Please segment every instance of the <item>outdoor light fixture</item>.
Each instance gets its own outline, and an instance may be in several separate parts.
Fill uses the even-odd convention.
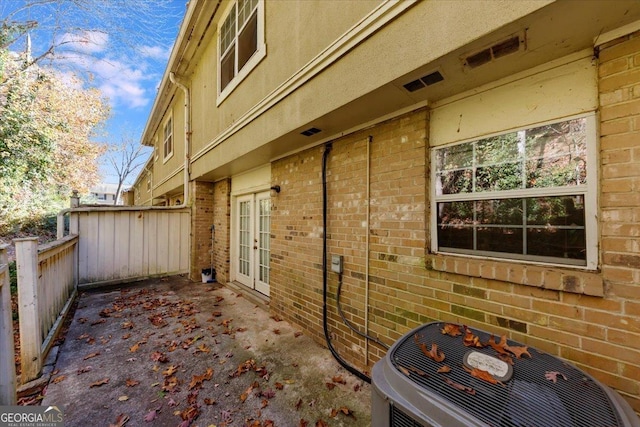
[[[278,185],[277,185],[270,187],[270,190],[272,190],[276,192],[276,193],[280,193],[281,189],[282,188]]]

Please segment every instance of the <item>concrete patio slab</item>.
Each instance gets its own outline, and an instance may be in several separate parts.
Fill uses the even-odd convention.
[[[302,334],[287,322],[272,318],[265,310],[231,290],[216,284],[194,283],[179,277],[143,281],[133,285],[82,293],[65,342],[61,347],[55,368],[42,405],[56,405],[64,412],[66,427],[109,426],[298,426],[370,426],[370,385],[347,372],[333,359],[329,351]]]

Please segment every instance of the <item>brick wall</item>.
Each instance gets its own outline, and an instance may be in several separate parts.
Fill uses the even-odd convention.
[[[454,321],[501,334],[569,360],[618,391],[640,413],[640,34],[634,34],[601,46],[599,67],[600,113],[600,229],[601,271],[594,273],[551,267],[530,267],[516,263],[466,260],[462,257],[439,257],[428,253],[429,226],[428,183],[428,112],[418,111],[334,141],[328,165],[329,199],[329,254],[344,255],[343,302],[347,318],[361,328],[365,328],[366,210],[366,139],[371,134],[370,222],[368,332],[389,344],[414,327],[432,320]],[[322,326],[322,235],[321,174],[322,146],[272,163],[272,182],[282,186],[282,192],[273,198],[271,307],[277,314],[301,326],[320,343],[324,341]],[[344,326],[334,310],[337,275],[329,272],[330,303],[330,326],[338,352],[354,365],[367,370],[385,353],[373,343],[365,356],[363,341]]]
[[[216,271],[216,278],[219,283],[225,283],[229,281],[230,251],[229,253],[230,243],[230,201],[231,181],[228,179],[216,182],[213,186],[213,224],[215,228],[214,234],[213,255],[213,264]]]
[[[599,85],[601,108],[601,137],[600,141],[601,179],[601,196],[600,200],[602,223],[601,233],[602,271],[607,290],[607,297],[593,307],[585,307],[585,319],[605,329],[606,346],[598,339],[582,339],[582,350],[587,354],[596,353],[608,362],[612,369],[603,369],[597,376],[626,394],[636,412],[640,412],[640,31],[600,47]]]
[[[333,142],[327,168],[328,196],[328,254],[344,256],[344,269],[341,302],[346,318],[361,330],[365,330],[365,291],[367,219],[366,185],[367,145],[371,135],[370,152],[370,222],[369,333],[391,344],[405,330],[406,318],[416,314],[412,302],[399,310],[390,306],[388,297],[412,279],[422,280],[425,233],[425,138],[427,126],[427,111],[421,110]],[[322,190],[321,171],[323,147],[318,147],[272,163],[272,182],[282,186],[282,192],[272,199],[272,254],[271,307],[278,315],[304,327],[319,342],[325,341],[322,326]],[[329,301],[329,326],[336,349],[344,358],[366,370],[385,353],[375,344],[371,344],[367,355],[363,339],[347,328],[337,314],[335,298],[339,275],[329,272],[328,277]]]
[[[207,182],[195,181],[191,183],[191,198],[194,202],[192,207],[191,226],[191,243],[192,251],[190,271],[190,280],[201,281],[201,270],[210,267],[211,263],[211,250],[212,246],[211,231],[211,227],[213,223],[214,201],[214,187],[213,183]]]

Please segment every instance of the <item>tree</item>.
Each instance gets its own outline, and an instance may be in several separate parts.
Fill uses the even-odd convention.
[[[62,77],[55,70],[43,68],[33,64],[29,68],[19,71],[28,59],[28,55],[17,55],[1,49],[2,67],[0,74],[0,148],[0,230],[60,208],[62,200],[69,194],[71,189],[85,190],[98,180],[97,159],[105,148],[91,141],[99,127],[108,117],[109,109],[105,100],[96,89],[84,89],[77,80]]]
[[[127,137],[123,137],[121,144],[115,146],[111,146],[105,155],[107,162],[112,166],[118,177],[118,183],[114,205],[119,204],[121,190],[127,178],[138,170],[145,162],[148,156],[148,153],[144,146],[136,142],[131,138]]]
[[[90,87],[99,85],[94,71],[100,67],[114,73],[122,73],[123,64],[141,59],[164,61],[168,42],[165,34],[174,34],[168,27],[184,11],[175,8],[174,2],[167,0],[137,0],[115,1],[93,0],[13,0],[0,2],[0,231],[46,211],[51,212],[60,208],[70,189],[84,190],[98,180],[97,158],[105,151],[104,146],[91,142],[108,116],[108,104],[99,91]]]

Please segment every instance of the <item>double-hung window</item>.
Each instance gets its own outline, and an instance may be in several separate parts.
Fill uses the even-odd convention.
[[[258,63],[267,54],[264,42],[264,10],[264,4],[262,0],[237,0],[231,7],[219,28],[219,72],[218,76],[219,102],[221,102]]]
[[[592,113],[512,131],[432,149],[433,211],[432,223],[434,228],[432,247],[436,252],[452,253],[568,265],[593,267],[597,262],[597,228],[591,219],[595,217],[596,165],[596,116]]]
[[[163,127],[163,160],[165,161],[173,155],[173,121],[171,115],[166,121]]]

